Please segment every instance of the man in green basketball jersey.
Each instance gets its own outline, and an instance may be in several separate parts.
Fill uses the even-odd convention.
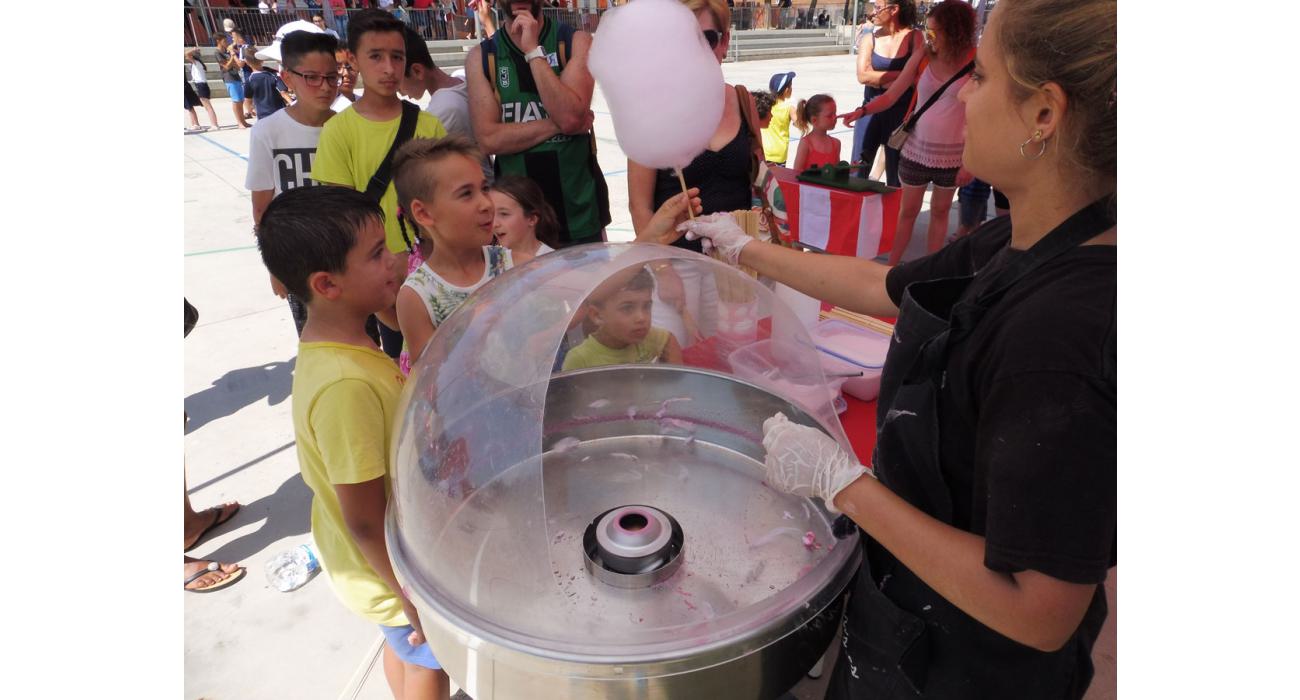
[[[591,35],[542,17],[540,0],[508,0],[506,26],[469,52],[466,62],[471,120],[476,139],[485,153],[495,155],[496,175],[525,175],[536,181],[555,210],[563,231],[560,245],[567,246],[604,240],[604,228],[610,221],[607,187],[597,161],[590,106],[595,82],[587,67]]]

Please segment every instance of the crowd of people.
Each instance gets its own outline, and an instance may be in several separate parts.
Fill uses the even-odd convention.
[[[427,40],[459,40],[481,38],[487,24],[496,25],[498,16],[490,0],[246,0],[231,3],[231,9],[200,9],[187,0],[189,19],[186,29],[187,43],[201,43],[202,35],[214,36],[220,32],[214,24],[222,24],[218,19],[222,16],[243,27],[250,42],[260,44],[269,43],[278,27],[292,21],[315,21],[344,40],[350,16],[363,9],[382,9],[415,29]],[[558,0],[544,0],[543,6],[558,14],[562,10],[577,13],[584,9],[566,6]]]
[[[881,393],[877,460],[865,467],[819,432],[774,417],[764,424],[768,484],[819,499],[860,526],[867,553],[851,599],[831,697],[986,696],[1080,697],[1092,676],[1088,653],[1107,613],[1100,585],[1115,562],[1115,2],[1083,0],[1065,11],[1045,0],[1004,0],[982,29],[968,3],[942,0],[919,23],[913,0],[876,0],[856,61],[864,103],[843,115],[828,94],[795,98],[795,73],[774,74],[764,91],[728,84],[722,115],[705,150],[679,173],[628,162],[629,211],[638,240],[707,252],[849,310],[899,319]],[[259,50],[233,25],[217,39],[218,61],[239,126],[252,124],[247,175],[256,238],[273,293],[287,300],[300,341],[293,388],[293,422],[301,471],[312,492],[312,533],[341,602],[385,633],[384,670],[396,698],[447,697],[448,680],[424,639],[418,613],[396,581],[383,537],[396,403],[405,377],[445,320],[478,289],[514,266],[574,245],[602,241],[611,218],[607,185],[596,160],[588,33],[544,17],[538,0],[500,6],[502,24],[467,54],[463,79],[437,68],[425,43],[429,34],[385,8],[352,13],[344,34],[316,22],[292,21]],[[887,265],[856,258],[806,254],[753,238],[729,213],[768,207],[760,176],[764,167],[814,167],[841,161],[843,144],[829,133],[838,120],[856,127],[849,158],[866,175],[882,149],[885,180],[903,188],[896,243]],[[584,336],[556,358],[557,370],[635,362],[676,362],[708,330],[681,320],[718,290],[693,267],[667,263],[612,276],[583,305]],[[721,63],[734,25],[728,0],[682,0],[697,18],[703,39]],[[186,591],[216,591],[240,579],[239,565],[185,558]],[[238,503],[195,513],[186,498],[186,549],[233,515]],[[933,187],[926,257],[901,262],[924,194]],[[964,187],[960,236],[944,248],[952,196]],[[197,91],[203,63],[193,52],[195,99],[216,124],[209,96]],[[990,190],[1012,214],[984,223]],[[791,155],[790,124],[805,133]],[[931,650],[927,660],[909,656],[918,644]]]

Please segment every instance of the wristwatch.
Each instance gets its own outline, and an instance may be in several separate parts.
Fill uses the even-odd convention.
[[[546,59],[546,54],[543,48],[539,45],[533,49],[524,54],[527,63],[534,59],[539,58]]]

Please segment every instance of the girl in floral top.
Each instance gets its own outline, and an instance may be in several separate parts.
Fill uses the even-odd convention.
[[[414,364],[439,325],[474,291],[513,265],[510,250],[492,244],[495,210],[480,163],[481,153],[467,138],[454,136],[438,140],[414,139],[403,145],[394,157],[394,182],[404,223],[413,225],[432,248],[426,260],[406,278],[397,300],[397,313],[405,343],[399,363],[405,373]]]

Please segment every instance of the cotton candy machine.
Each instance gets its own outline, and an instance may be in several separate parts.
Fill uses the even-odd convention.
[[[592,244],[542,256],[484,286],[441,327],[415,366],[404,393],[394,457],[395,472],[387,532],[390,555],[404,588],[418,609],[430,644],[452,679],[477,700],[540,698],[775,698],[794,685],[830,645],[841,611],[844,591],[860,557],[855,534],[838,540],[822,503],[777,492],[763,483],[761,423],[776,412],[824,431],[848,447],[807,330],[761,283],[700,255],[663,246]],[[558,372],[568,354],[592,338],[615,343],[609,300],[638,299],[627,279],[644,267],[654,274],[654,290],[642,296],[680,316],[680,363],[669,349],[654,363],[592,366]],[[769,341],[778,366],[761,378],[740,379],[726,363],[738,343]],[[739,336],[718,308],[746,306],[758,320]],[[672,303],[672,274],[697,281]]]

